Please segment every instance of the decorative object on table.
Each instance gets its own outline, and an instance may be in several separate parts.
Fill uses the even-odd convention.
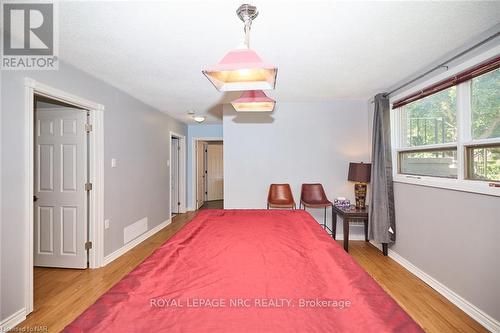
[[[351,205],[350,200],[345,198],[346,197],[339,197],[335,199],[334,200],[334,205],[340,207],[350,207]]]
[[[366,205],[367,183],[371,182],[370,181],[371,171],[371,163],[356,163],[352,162],[349,164],[348,179],[350,181],[355,181],[355,191],[356,209],[364,209]]]

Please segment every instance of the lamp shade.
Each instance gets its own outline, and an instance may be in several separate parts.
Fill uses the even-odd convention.
[[[263,91],[259,90],[253,90],[251,91],[244,91],[241,96],[237,99],[231,102],[235,110],[239,112],[272,112],[274,109],[275,101],[267,96]]]
[[[371,164],[369,163],[352,163],[352,161],[349,165],[348,178],[349,181],[352,181],[365,183],[369,183],[371,178]]]
[[[277,72],[277,67],[263,62],[256,52],[248,48],[236,49],[229,52],[225,55],[219,63],[202,71],[205,76],[210,80],[217,90],[222,91],[266,90],[275,88]]]

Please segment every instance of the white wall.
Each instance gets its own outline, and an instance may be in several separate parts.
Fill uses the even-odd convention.
[[[290,183],[297,206],[300,199],[300,187],[302,183],[315,182],[322,183],[328,197],[332,202],[335,197],[344,196],[354,200],[353,183],[347,182],[348,162],[370,161],[369,133],[368,114],[365,100],[353,100],[319,103],[278,103],[273,114],[236,114],[231,105],[225,105],[223,121],[224,129],[224,201],[225,208],[266,208],[268,188],[271,183]],[[364,229],[360,226],[351,226],[353,234],[362,235]],[[322,220],[324,212],[320,209],[313,212],[317,220]],[[339,219],[337,234],[342,235],[342,227]],[[331,212],[328,217],[331,224]]]
[[[194,140],[201,138],[223,138],[223,128],[222,124],[196,124],[194,125],[188,125],[188,133],[187,144],[188,146],[187,153],[187,204],[188,210],[194,210],[196,205],[195,204],[196,199],[193,195],[196,193],[194,188],[195,184],[193,176],[195,159],[193,157],[194,145]]]
[[[186,125],[114,88],[70,66],[61,63],[58,71],[1,71],[1,158],[2,162],[1,175],[1,225],[2,229],[0,249],[1,270],[0,321],[23,308],[25,298],[24,291],[25,271],[24,252],[28,246],[24,243],[24,223],[27,217],[24,207],[25,194],[24,185],[26,181],[24,153],[25,124],[24,113],[25,101],[24,78],[28,76],[40,82],[104,105],[104,149],[105,165],[104,172],[105,184],[104,192],[105,218],[111,220],[110,229],[104,231],[104,255],[109,254],[123,246],[125,227],[147,216],[150,229],[170,218],[169,206],[170,186],[167,163],[169,156],[169,130],[187,135]],[[112,169],[110,163],[111,158],[118,159],[118,167]]]

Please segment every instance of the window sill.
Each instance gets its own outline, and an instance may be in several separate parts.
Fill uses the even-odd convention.
[[[399,183],[403,183],[424,186],[432,187],[465,192],[496,196],[500,197],[500,187],[492,187],[488,185],[492,182],[485,181],[463,180],[442,178],[425,176],[418,176],[399,174],[393,175],[393,181]]]

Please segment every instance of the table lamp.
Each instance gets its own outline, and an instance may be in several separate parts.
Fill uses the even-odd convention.
[[[356,209],[363,209],[366,207],[365,203],[366,201],[367,185],[370,181],[371,175],[371,163],[356,163],[352,162],[349,164],[348,179],[350,181],[354,181],[355,183],[354,188],[356,205]]]

